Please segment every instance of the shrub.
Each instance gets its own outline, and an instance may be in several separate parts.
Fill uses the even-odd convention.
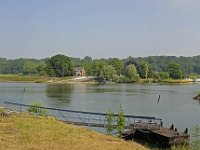
[[[47,111],[41,108],[38,107],[42,107],[42,104],[40,103],[34,103],[26,109],[28,110],[26,111],[36,113],[42,116],[43,116],[47,115]]]
[[[117,124],[116,128],[119,135],[120,137],[124,131],[126,121],[125,120],[124,112],[121,105],[120,104],[120,109],[118,113]]]
[[[106,124],[107,122],[106,126],[107,134],[110,135],[111,135],[113,131],[115,128],[114,124],[112,123],[114,123],[114,119],[113,114],[110,109],[106,115]]]

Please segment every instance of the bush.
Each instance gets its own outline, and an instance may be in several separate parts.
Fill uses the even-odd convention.
[[[110,109],[106,115],[106,124],[107,122],[106,126],[107,134],[110,135],[111,135],[113,131],[115,128],[114,124],[112,123],[114,123],[114,119],[113,114]]]
[[[119,135],[120,137],[124,131],[126,121],[125,120],[124,112],[121,105],[120,104],[120,109],[118,113],[117,124],[116,128]]]
[[[124,83],[125,81],[125,77],[123,76],[118,76],[115,78],[115,82],[118,83]]]
[[[124,131],[126,122],[125,119],[124,112],[121,105],[120,104],[120,109],[117,116],[113,116],[115,115],[110,111],[112,110],[109,110],[106,116],[106,129],[108,134],[111,135],[114,130],[116,131],[117,130],[116,134],[117,132],[120,138],[121,137]]]
[[[159,72],[159,78],[162,79],[168,79],[169,77],[169,73],[167,72]]]
[[[37,108],[40,107],[42,107],[42,104],[40,103],[34,103],[26,109],[28,110],[26,111],[36,113],[42,116],[43,116],[47,115],[47,111],[41,108]]]

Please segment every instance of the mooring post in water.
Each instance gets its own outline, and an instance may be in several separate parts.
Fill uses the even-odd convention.
[[[188,134],[188,129],[187,127],[183,133],[184,134]]]
[[[169,129],[174,130],[174,126],[173,123]]]
[[[159,103],[160,99],[160,95],[158,96],[157,105]]]

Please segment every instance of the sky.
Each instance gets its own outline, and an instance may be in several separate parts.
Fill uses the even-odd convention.
[[[90,56],[93,58],[110,58],[114,57],[121,58],[126,58],[129,56],[135,57],[158,56],[163,55],[172,56],[195,56],[200,54],[200,0],[0,0],[0,57],[12,59],[21,58],[43,58],[50,57],[57,54],[63,54],[67,56],[74,57],[84,58],[84,56]]]

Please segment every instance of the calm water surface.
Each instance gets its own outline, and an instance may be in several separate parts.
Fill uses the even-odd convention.
[[[191,128],[195,125],[200,125],[200,104],[192,99],[200,90],[200,84],[178,85],[145,84],[144,85],[138,84],[95,85],[79,84],[63,84],[59,85],[45,84],[23,83],[7,83],[3,82],[5,83],[0,83],[0,105],[4,105],[2,101],[9,101],[27,104],[31,104],[35,102],[42,102],[45,106],[58,108],[84,111],[101,112],[106,113],[110,109],[115,113],[117,113],[121,104],[126,114],[139,115],[155,116],[163,119],[164,125],[168,127],[173,123],[178,129],[183,130],[187,127]],[[162,95],[160,99],[159,104],[157,104],[158,95]],[[25,87],[25,92],[23,95],[23,90]]]

